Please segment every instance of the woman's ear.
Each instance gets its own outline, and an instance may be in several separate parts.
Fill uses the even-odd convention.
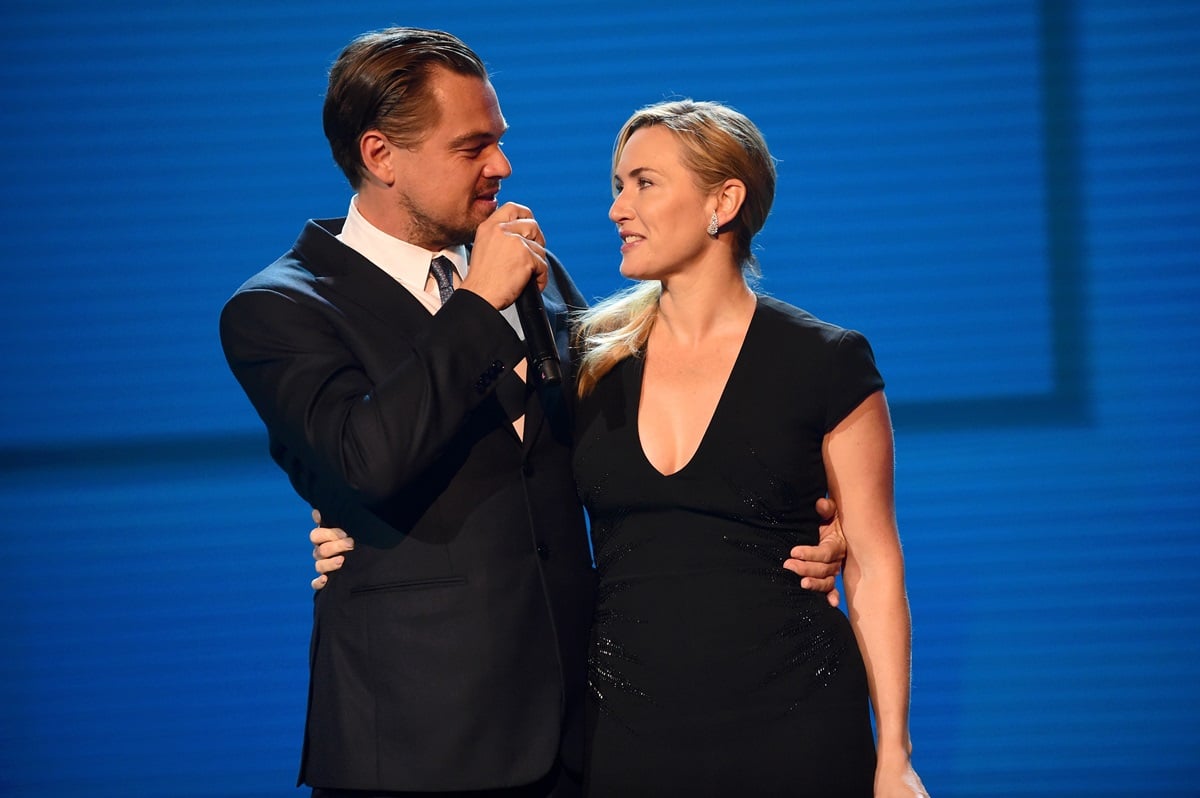
[[[716,210],[720,226],[723,227],[735,218],[739,212],[745,199],[746,189],[742,181],[735,179],[728,179],[716,192],[717,205]]]

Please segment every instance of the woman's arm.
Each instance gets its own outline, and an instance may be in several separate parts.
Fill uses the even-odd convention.
[[[904,582],[904,567],[894,507],[894,451],[890,418],[883,392],[874,392],[825,437],[823,452],[831,496],[836,501],[848,549],[843,579],[851,622],[865,662],[876,721],[878,762],[875,795],[923,796],[927,795],[910,763],[911,747],[908,724],[911,659],[911,624]]]

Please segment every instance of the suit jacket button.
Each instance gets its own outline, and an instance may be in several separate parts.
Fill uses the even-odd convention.
[[[533,466],[529,461],[525,461],[522,465],[521,470],[523,475],[527,476],[531,476],[533,472]]]
[[[547,545],[543,543],[537,543],[536,549],[538,556],[543,560],[547,560],[549,557],[549,549]]]

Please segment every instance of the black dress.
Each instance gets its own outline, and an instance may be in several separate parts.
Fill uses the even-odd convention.
[[[813,505],[828,490],[821,449],[824,435],[882,384],[866,339],[771,298],[759,297],[746,337],[710,423],[693,458],[677,473],[665,477],[645,458],[636,429],[643,365],[639,357],[623,360],[580,402],[574,464],[578,489],[590,515],[600,587],[590,651],[587,788],[590,796],[871,796],[875,762],[865,670],[848,618],[821,594],[799,588],[799,577],[781,567],[792,545],[817,543],[819,519]]]

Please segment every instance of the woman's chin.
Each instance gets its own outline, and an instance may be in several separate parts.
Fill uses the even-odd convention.
[[[630,263],[628,259],[623,259],[620,265],[619,271],[623,277],[633,280],[639,280],[652,279],[652,275],[644,268],[640,268],[636,265]]]

